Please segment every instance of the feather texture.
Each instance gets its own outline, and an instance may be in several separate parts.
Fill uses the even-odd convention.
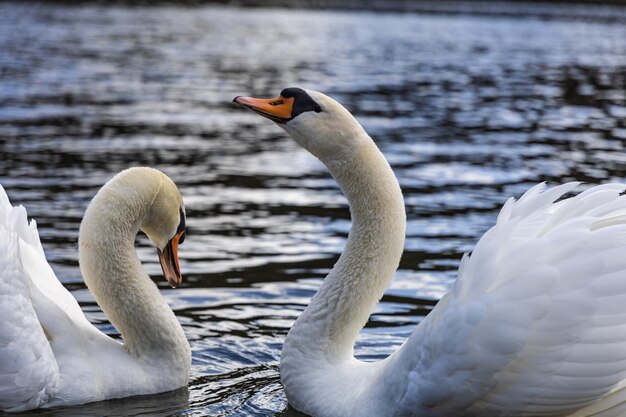
[[[59,384],[59,370],[51,348],[31,302],[30,285],[27,275],[24,271],[20,246],[29,245],[36,245],[39,241],[34,224],[29,225],[26,221],[24,207],[12,207],[3,188],[0,185],[0,266],[0,313],[3,317],[0,321],[0,410],[17,411],[38,407],[55,394]]]
[[[573,197],[554,203],[578,184],[571,183],[545,190],[543,185],[533,187],[517,201],[510,200],[504,205],[496,225],[484,234],[471,255],[464,257],[456,283],[447,296],[421,324],[402,348],[391,357],[383,379],[396,382],[395,390],[400,410],[422,416],[565,416],[595,402],[595,413],[602,409],[600,403],[626,376],[626,223],[626,219],[615,214],[626,210],[626,200],[620,196],[626,185],[610,184],[591,188]],[[626,398],[621,392],[610,395],[613,400]],[[579,415],[614,415],[608,414],[574,414]]]

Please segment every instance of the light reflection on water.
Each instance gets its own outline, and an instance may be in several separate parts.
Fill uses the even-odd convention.
[[[84,208],[99,187],[116,172],[133,165],[151,165],[164,171],[179,184],[187,205],[189,233],[180,254],[186,282],[175,291],[158,282],[190,338],[194,357],[189,391],[46,412],[58,416],[85,415],[297,415],[287,407],[279,382],[278,361],[282,339],[342,250],[350,226],[346,203],[323,167],[270,123],[229,103],[235,95],[275,96],[285,86],[302,86],[326,92],[343,102],[361,121],[387,156],[400,180],[407,203],[408,226],[406,249],[398,275],[356,345],[356,355],[364,360],[378,360],[389,354],[405,339],[454,279],[459,258],[494,221],[499,206],[511,195],[518,195],[538,181],[562,182],[575,179],[593,183],[623,179],[626,166],[623,151],[626,136],[626,26],[620,21],[569,20],[566,16],[547,21],[529,17],[484,17],[166,7],[138,8],[0,4],[0,180],[15,203],[23,203],[37,221],[49,261],[93,321],[108,334],[117,335],[82,284],[77,263],[77,231]],[[141,236],[138,251],[149,273],[157,277],[161,274],[154,251]]]

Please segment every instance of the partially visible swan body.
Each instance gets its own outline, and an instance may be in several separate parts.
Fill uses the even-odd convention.
[[[150,168],[131,168],[117,175],[101,188],[88,207],[80,227],[79,244],[79,261],[85,282],[111,323],[119,330],[124,340],[122,344],[105,335],[89,323],[76,301],[58,280],[46,260],[34,221],[28,222],[25,208],[12,206],[0,185],[0,323],[0,410],[19,411],[37,408],[80,404],[108,399],[170,391],[187,385],[191,357],[189,345],[180,324],[154,284],[143,270],[134,248],[135,237],[141,229],[157,248],[165,276],[173,287],[181,282],[176,246],[185,238],[185,219],[182,198],[175,184],[161,172]]]
[[[281,357],[281,376],[288,401],[297,409],[315,417],[353,417],[386,416],[441,417],[584,416],[623,417],[626,413],[626,200],[623,184],[609,184],[593,187],[575,196],[561,199],[579,184],[570,183],[548,189],[542,183],[528,190],[519,200],[509,199],[503,207],[494,226],[481,237],[471,255],[464,255],[455,284],[400,348],[385,360],[368,364],[354,359],[352,345],[396,271],[403,249],[406,223],[402,193],[388,162],[353,116],[337,102],[319,92],[290,88],[271,100],[237,97],[235,101],[276,122],[299,144],[322,161],[336,180],[349,201],[353,224],[343,253],[286,338]]]

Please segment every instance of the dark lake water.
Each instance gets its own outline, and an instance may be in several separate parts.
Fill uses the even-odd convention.
[[[509,195],[518,196],[534,183],[579,180],[592,184],[624,179],[626,168],[626,20],[569,16],[567,7],[548,20],[530,16],[496,17],[216,8],[62,6],[0,3],[0,181],[15,204],[22,203],[37,222],[47,256],[58,276],[80,302],[87,316],[108,334],[117,335],[84,286],[77,264],[77,232],[84,209],[99,187],[115,173],[130,166],[147,165],[162,169],[180,186],[186,202],[189,230],[180,254],[185,280],[181,287],[172,291],[163,281],[156,254],[144,237],[138,238],[138,252],[185,328],[194,353],[190,389],[152,397],[129,399],[42,413],[61,416],[115,415],[254,416],[291,416],[279,381],[278,360],[284,336],[340,254],[350,226],[346,202],[323,166],[269,122],[230,103],[235,95],[274,97],[283,87],[298,86],[323,91],[345,104],[369,131],[394,168],[406,197],[408,224],[406,248],[397,276],[356,345],[356,355],[363,360],[383,359],[406,338],[453,281],[460,258],[494,222],[498,210]]]

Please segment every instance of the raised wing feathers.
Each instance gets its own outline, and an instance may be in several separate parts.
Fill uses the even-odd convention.
[[[534,187],[517,201],[509,200],[502,209],[496,225],[481,238],[471,256],[464,256],[456,284],[400,350],[389,358],[389,371],[383,378],[404,382],[393,388],[400,408],[416,415],[431,416],[563,416],[596,402],[613,390],[626,376],[626,199],[620,195],[626,185],[610,184],[591,188],[571,198],[554,203],[578,184],[570,183],[547,190],[543,184]],[[613,399],[626,397],[616,390]]]
[[[28,225],[21,224],[18,220],[24,210],[20,208],[12,208],[3,190],[0,186],[0,314],[2,318],[0,322],[0,409],[10,411],[18,411],[37,407],[45,402],[56,392],[59,382],[59,370],[51,348],[31,302],[28,282],[21,263],[20,242],[22,234],[28,242],[31,237]]]

